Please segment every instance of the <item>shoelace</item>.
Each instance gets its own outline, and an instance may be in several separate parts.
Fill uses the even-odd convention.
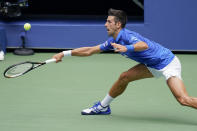
[[[101,110],[97,108],[100,104],[98,103],[100,102],[97,102],[91,107],[92,111],[97,113],[101,112]]]

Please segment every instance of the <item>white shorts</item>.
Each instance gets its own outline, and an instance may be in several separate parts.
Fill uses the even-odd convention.
[[[154,77],[158,78],[164,76],[167,81],[170,77],[175,76],[182,80],[181,73],[181,65],[179,59],[175,56],[173,60],[168,65],[162,69],[158,70],[153,68],[147,67],[151,73],[152,73]]]

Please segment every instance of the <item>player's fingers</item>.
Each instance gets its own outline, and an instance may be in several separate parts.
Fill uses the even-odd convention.
[[[56,59],[56,63],[61,62],[62,61],[61,57],[59,57]]]
[[[117,47],[117,44],[116,43],[112,43],[110,44],[114,47]]]
[[[116,47],[118,48],[114,48],[115,53],[116,52],[120,52],[120,48]]]
[[[57,63],[63,61],[61,59],[57,61],[55,62]]]
[[[112,44],[112,45],[115,51],[116,50],[119,48],[118,45],[114,44]]]
[[[113,50],[116,52],[121,52],[118,50]]]
[[[56,60],[56,63],[58,63],[62,61],[63,60]]]
[[[63,57],[62,53],[59,53],[55,55],[52,57],[56,59],[56,63],[61,62],[62,61],[62,57]]]
[[[56,56],[51,57],[55,59],[56,59],[56,63],[60,62],[62,60],[60,59]]]
[[[115,52],[121,52],[122,48],[122,46],[118,44],[114,43],[111,43],[111,44],[113,47]]]

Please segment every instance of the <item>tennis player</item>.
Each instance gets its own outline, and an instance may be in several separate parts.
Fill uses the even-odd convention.
[[[170,89],[172,93],[180,104],[184,106],[188,106],[193,108],[197,108],[197,98],[192,97],[187,94],[181,75],[181,65],[179,59],[168,49],[155,42],[148,39],[135,32],[129,30],[125,28],[126,23],[127,21],[127,17],[125,12],[121,10],[109,9],[108,13],[108,17],[105,25],[109,37],[107,41],[102,44],[96,46],[90,47],[84,47],[66,51],[61,52],[53,56],[57,62],[61,61],[64,56],[90,56],[97,53],[104,51],[114,50],[124,56],[132,60],[139,62],[137,65],[122,73],[117,80],[112,86],[108,93],[103,100],[98,102],[88,109],[84,109],[81,113],[83,115],[107,115],[111,113],[110,104],[116,97],[122,94],[125,90],[129,82],[146,78],[159,77],[165,77],[167,84]]]

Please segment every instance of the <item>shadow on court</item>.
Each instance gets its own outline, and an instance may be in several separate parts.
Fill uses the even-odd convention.
[[[126,115],[112,114],[114,115],[111,115],[113,119],[117,119],[118,121],[120,120],[128,122],[137,123],[147,123],[164,124],[180,125],[197,126],[197,121],[193,121],[189,120],[184,117],[179,117],[175,116],[177,117],[171,116],[173,117],[168,116],[164,116],[163,114],[163,116],[159,114],[149,115],[138,116]]]

